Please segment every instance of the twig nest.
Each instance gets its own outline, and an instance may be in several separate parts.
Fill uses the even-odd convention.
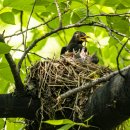
[[[48,119],[55,118],[55,113],[58,111],[62,111],[64,114],[66,118],[68,118],[64,112],[64,111],[68,110],[72,112],[73,113],[70,118],[74,119],[78,117],[78,118],[82,119],[83,113],[84,105],[87,101],[89,97],[98,86],[92,87],[91,89],[75,94],[61,102],[57,102],[57,97],[67,91],[71,89],[76,87],[80,87],[82,84],[90,81],[103,76],[111,72],[109,68],[98,65],[91,62],[89,61],[88,63],[87,58],[83,61],[82,62],[80,58],[77,58],[75,54],[71,53],[70,53],[63,56],[58,60],[55,59],[43,61],[40,61],[36,63],[31,67],[30,66],[30,71],[26,81],[28,93],[32,95],[41,99],[42,108],[44,113],[48,114]]]

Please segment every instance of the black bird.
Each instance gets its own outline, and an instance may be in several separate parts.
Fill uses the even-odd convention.
[[[62,47],[61,51],[61,55],[64,54],[65,54],[65,52],[68,52],[66,51],[70,52],[77,51],[75,52],[81,51],[83,47],[82,43],[88,41],[85,39],[90,37],[88,36],[83,32],[77,31],[73,34],[73,36],[68,45],[64,47]],[[86,53],[87,52],[87,48],[85,48]]]
[[[90,60],[91,62],[97,64],[99,62],[99,58],[97,56],[95,52],[91,57]]]

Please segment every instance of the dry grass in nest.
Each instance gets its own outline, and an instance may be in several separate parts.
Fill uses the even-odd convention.
[[[72,57],[64,56],[58,60],[52,59],[53,60],[40,61],[36,63],[30,68],[30,72],[27,79],[27,84],[29,91],[31,94],[36,96],[41,99],[41,108],[42,112],[46,114],[48,117],[48,119],[55,119],[58,117],[55,117],[56,112],[60,112],[64,118],[69,118],[74,120],[76,118],[82,119],[82,117],[84,113],[84,105],[87,101],[89,97],[93,92],[99,85],[95,86],[88,90],[80,92],[69,97],[60,102],[57,102],[57,97],[67,91],[71,89],[76,87],[80,87],[83,83],[88,82],[95,79],[107,74],[111,72],[109,68],[98,65],[93,63],[89,63],[86,61],[82,62],[79,60],[75,59]],[[67,114],[66,114],[66,111],[72,112]]]

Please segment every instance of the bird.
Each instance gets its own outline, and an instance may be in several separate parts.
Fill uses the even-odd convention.
[[[99,58],[97,56],[95,52],[91,57],[91,62],[97,64],[99,62]]]
[[[88,62],[91,63],[98,64],[99,60],[99,59],[96,54],[96,51],[92,56],[88,56],[87,59]]]
[[[85,32],[76,31],[73,35],[68,45],[63,47],[62,47],[60,55],[62,55],[66,53],[67,52],[74,52],[74,58],[75,57],[76,59],[80,59],[81,61],[85,61],[86,57],[89,63],[90,62],[97,64],[99,62],[99,58],[97,56],[95,52],[92,56],[90,56],[88,51],[86,47],[82,45],[83,42],[87,42],[87,38],[91,38],[84,33]],[[73,55],[73,54],[66,54],[69,55]]]
[[[62,55],[66,53],[68,51],[69,52],[73,52],[73,51],[77,52],[80,51],[80,53],[83,47],[82,43],[85,42],[87,42],[87,38],[91,38],[84,33],[85,32],[76,31],[73,35],[68,45],[64,47],[62,47],[60,55]],[[87,52],[87,48],[85,48],[85,52]]]

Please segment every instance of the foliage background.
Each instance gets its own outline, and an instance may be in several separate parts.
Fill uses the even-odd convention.
[[[16,63],[19,63],[19,61],[24,52],[34,41],[43,36],[46,36],[35,45],[27,55],[23,62],[20,71],[23,83],[28,71],[28,67],[34,63],[39,60],[43,60],[48,57],[51,58],[55,57],[59,59],[61,47],[67,45],[73,34],[77,30],[84,32],[92,38],[87,42],[87,47],[91,55],[96,52],[100,60],[99,64],[103,65],[108,66],[113,69],[117,69],[117,57],[122,46],[125,42],[130,36],[130,19],[129,21],[130,13],[130,0],[66,0],[57,0],[62,20],[62,29],[54,31],[59,28],[60,21],[59,20],[59,16],[56,5],[55,0],[0,0],[0,34],[5,30],[4,36],[6,42],[9,46],[6,47],[0,44],[0,82],[1,86],[0,89],[0,93],[8,93],[14,91],[14,81],[8,64],[5,58],[4,59],[4,54],[10,51]],[[0,119],[0,129],[14,130],[18,130],[24,128],[24,124],[23,119]],[[128,41],[125,47],[121,53],[119,59],[119,63],[120,69],[130,64],[130,42]],[[75,26],[77,23],[85,25],[79,27]],[[129,129],[129,123],[128,125],[126,129]],[[50,35],[46,35],[47,32]],[[8,48],[10,45],[11,48]],[[55,33],[52,32],[55,31]]]

